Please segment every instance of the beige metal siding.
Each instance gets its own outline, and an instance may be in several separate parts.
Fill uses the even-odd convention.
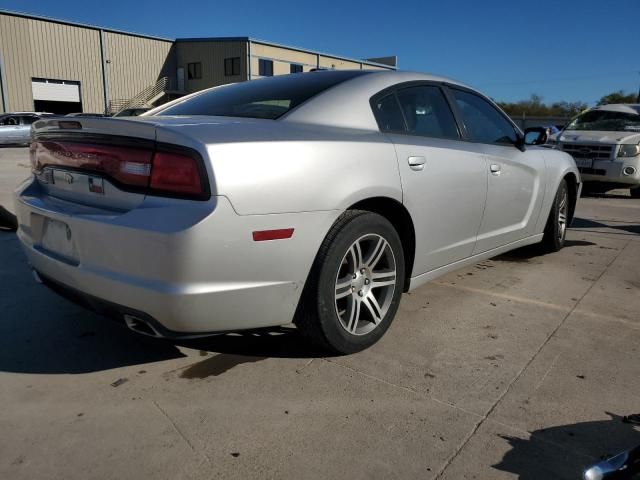
[[[84,111],[103,111],[103,96],[101,72],[99,59],[100,55],[99,35],[97,31],[78,27],[0,14],[0,48],[4,61],[8,105],[8,109],[29,111],[34,109],[31,86],[31,78],[36,77],[54,79],[80,81],[81,85],[81,93]]]
[[[334,57],[320,55],[320,68],[341,69],[361,69],[361,63],[349,61]]]
[[[105,58],[108,62],[106,68],[108,83],[109,100],[130,99],[147,87],[156,83],[159,78],[166,76],[170,78],[170,88],[175,89],[175,66],[172,61],[172,42],[109,32],[104,32]],[[99,62],[99,55],[95,60]]]
[[[186,41],[176,43],[177,63],[177,68],[184,68],[185,84],[186,91],[190,93],[215,86],[246,80],[247,76],[247,41]],[[240,75],[230,76],[225,76],[224,65],[225,58],[240,57]],[[202,63],[202,79],[188,79],[188,63]]]
[[[316,54],[264,44],[253,42],[251,44],[251,53],[252,59],[251,68],[252,78],[259,78],[259,59],[273,60],[274,66],[274,75],[290,74],[290,64],[298,64],[302,65],[305,72],[317,67],[317,56]]]

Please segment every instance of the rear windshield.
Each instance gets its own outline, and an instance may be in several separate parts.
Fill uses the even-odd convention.
[[[607,131],[629,131],[636,132],[640,131],[640,114],[603,110],[591,110],[575,118],[566,128],[568,130],[584,130]]]
[[[319,71],[317,72],[299,73],[238,83],[210,90],[161,111],[156,115],[198,115],[243,117],[267,119],[275,119],[279,117],[323,91],[340,83],[366,73],[361,71]]]

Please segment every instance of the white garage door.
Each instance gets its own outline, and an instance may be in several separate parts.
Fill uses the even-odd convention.
[[[33,99],[36,100],[52,101],[67,102],[80,102],[80,83],[71,81],[51,80],[41,79],[35,80],[35,78],[32,82]]]

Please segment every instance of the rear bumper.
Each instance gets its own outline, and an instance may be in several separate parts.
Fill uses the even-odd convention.
[[[17,235],[33,268],[50,283],[100,303],[118,306],[107,310],[121,317],[128,311],[157,323],[158,328],[172,337],[275,326],[291,323],[308,272],[324,235],[339,213],[335,211],[247,216],[237,215],[226,197],[213,197],[208,203],[148,198],[137,209],[118,213],[70,204],[41,194],[37,183],[27,182],[16,190]],[[71,262],[41,247],[42,218],[64,222],[72,233],[75,260]],[[295,227],[294,237],[284,240],[253,242],[252,231]]]

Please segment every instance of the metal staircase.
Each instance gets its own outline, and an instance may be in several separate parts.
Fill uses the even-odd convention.
[[[169,82],[169,77],[161,77],[154,85],[150,85],[130,99],[116,99],[110,101],[110,111],[112,114],[116,114],[126,109],[133,108],[149,108],[153,107],[154,103],[164,96],[166,93]]]

